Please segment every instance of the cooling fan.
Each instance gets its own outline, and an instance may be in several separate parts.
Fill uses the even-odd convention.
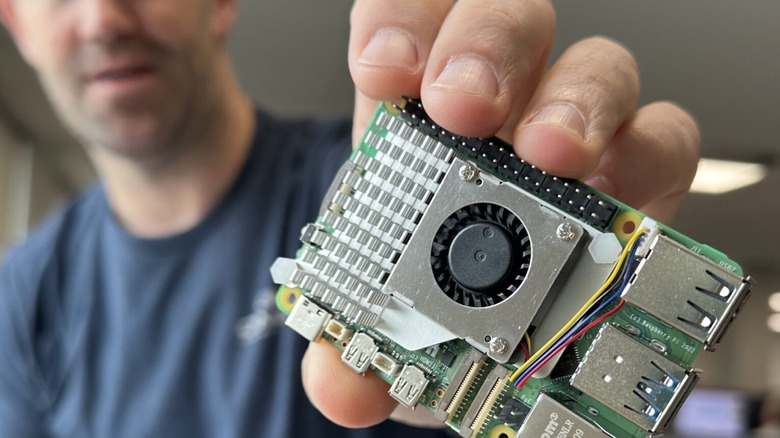
[[[445,220],[435,235],[431,251],[431,264],[436,281],[441,289],[449,298],[466,307],[487,307],[503,302],[519,288],[526,276],[531,263],[531,251],[530,240],[523,224],[519,218],[500,205],[485,203],[469,205],[458,210]]]

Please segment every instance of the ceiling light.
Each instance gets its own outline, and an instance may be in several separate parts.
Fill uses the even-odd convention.
[[[770,307],[772,311],[780,313],[780,292],[776,292],[776,293],[771,294],[768,300],[769,307]]]
[[[771,314],[767,321],[767,324],[770,330],[774,332],[780,333],[780,314]]]
[[[691,186],[691,192],[697,193],[720,194],[739,189],[757,183],[765,178],[768,172],[766,166],[755,163],[728,161],[702,158],[699,162],[697,174]]]

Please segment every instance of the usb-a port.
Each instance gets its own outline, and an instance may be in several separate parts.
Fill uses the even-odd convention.
[[[749,293],[749,282],[665,236],[659,235],[650,244],[650,249],[640,263],[623,296],[627,303],[657,317],[667,324],[678,329],[704,344],[706,349],[713,350],[724,332],[741,308]]]
[[[640,343],[607,323],[602,329],[586,354],[578,369],[571,379],[572,386],[587,394],[640,427],[654,434],[663,432],[668,426],[698,379],[697,371],[685,369]]]

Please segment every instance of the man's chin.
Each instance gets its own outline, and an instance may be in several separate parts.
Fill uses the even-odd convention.
[[[175,146],[169,129],[164,129],[156,123],[137,124],[139,123],[119,124],[111,124],[110,129],[101,129],[101,132],[91,136],[87,141],[102,152],[118,157],[143,162],[157,159],[168,154]]]

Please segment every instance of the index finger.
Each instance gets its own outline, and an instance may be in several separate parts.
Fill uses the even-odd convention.
[[[351,24],[348,61],[351,75],[356,87],[356,94],[353,127],[353,143],[360,138],[379,101],[395,99],[400,96],[419,97],[421,83],[430,52],[441,25],[454,4],[453,0],[357,0],[354,4],[350,19]]]
[[[453,7],[453,1],[389,0],[357,0],[351,16],[352,29],[350,39],[350,69],[357,88],[356,113],[356,131],[368,120],[377,100],[389,100],[402,95],[413,97],[421,96],[430,116],[443,127],[459,134],[473,136],[490,136],[497,133],[514,114],[519,114],[533,93],[543,70],[554,33],[555,16],[549,0],[494,0],[487,3],[477,0],[461,0]]]
[[[452,0],[357,0],[353,7],[350,19],[349,66],[352,77],[358,90],[369,98],[377,100],[385,100],[401,96],[419,97],[420,86],[430,52],[441,25],[453,5]]]
[[[514,114],[521,112],[533,94],[543,71],[554,34],[555,15],[549,0],[492,0],[488,2],[481,0],[460,0],[447,17],[440,30],[430,56],[421,88],[421,97],[428,113],[437,124],[460,135],[479,137],[488,137],[496,134]]]

